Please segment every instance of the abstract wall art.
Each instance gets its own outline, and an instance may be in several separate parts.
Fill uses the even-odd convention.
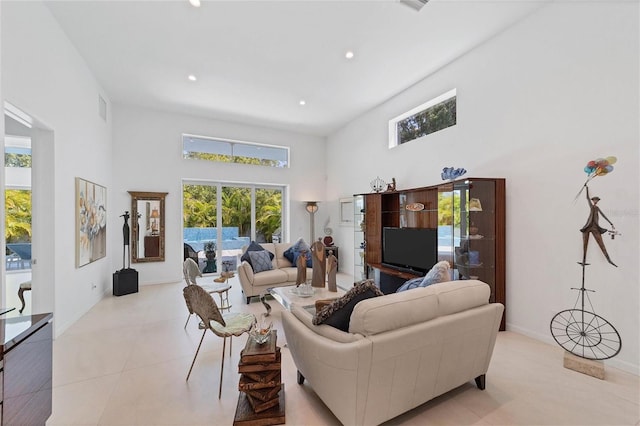
[[[75,182],[76,189],[75,193],[76,217],[76,267],[79,268],[106,256],[106,187],[97,184],[78,177],[76,177]]]

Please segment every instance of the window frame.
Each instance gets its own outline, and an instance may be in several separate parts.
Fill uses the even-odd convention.
[[[453,126],[457,125],[457,119],[455,124],[436,131],[405,142],[401,144],[398,141],[398,134],[397,129],[398,123],[412,116],[425,111],[439,104],[447,101],[452,98],[457,97],[457,89],[455,88],[450,90],[422,104],[421,104],[406,112],[389,120],[389,138],[388,147],[391,149],[409,142],[429,135]]]
[[[196,153],[200,151],[189,151],[185,149],[185,141],[187,138],[191,138],[231,144],[231,157],[241,157],[243,156],[233,156],[233,146],[236,145],[263,148],[279,149],[284,151],[286,154],[286,163],[281,166],[265,164],[237,163],[232,159],[231,161],[220,161],[205,159],[195,159],[200,160],[233,164],[240,164],[257,165],[279,169],[286,169],[290,168],[291,156],[290,151],[290,147],[281,145],[270,144],[244,141],[239,140],[198,135],[187,133],[183,133],[181,136],[182,148],[182,158],[185,160],[193,160],[185,157],[187,153]],[[257,158],[262,161],[267,160],[280,162],[282,160],[273,160],[269,158]],[[244,158],[254,158],[252,157],[243,157]]]

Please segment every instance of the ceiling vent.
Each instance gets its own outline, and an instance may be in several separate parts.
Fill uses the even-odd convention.
[[[400,0],[400,4],[401,3],[408,6],[417,11],[420,11],[426,4],[429,0]]]

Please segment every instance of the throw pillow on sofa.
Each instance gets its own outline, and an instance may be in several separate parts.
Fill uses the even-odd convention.
[[[273,269],[272,258],[268,255],[271,253],[266,250],[260,251],[253,251],[247,252],[251,260],[252,270],[256,273]]]
[[[402,286],[398,288],[396,292],[400,292],[419,287],[425,287],[432,284],[450,281],[450,264],[446,261],[442,261],[435,264],[431,269],[424,277],[420,277],[408,280]]]
[[[374,297],[383,296],[383,294],[378,288],[372,280],[365,280],[354,284],[354,286],[341,297],[317,312],[312,321],[314,325],[326,324],[334,327],[346,332],[348,332],[351,314],[356,304],[363,300]]]
[[[272,261],[275,255],[272,253],[264,249],[264,248],[254,241],[253,240],[247,248],[245,252],[241,257],[241,261],[246,261],[253,267],[250,256],[249,257],[249,252],[254,251],[266,251],[269,255],[269,256]],[[254,270],[255,272],[255,267]]]
[[[304,238],[300,238],[290,247],[284,251],[283,256],[288,260],[295,266],[300,253],[307,252],[307,267],[312,268],[312,258],[309,245],[302,239]]]
[[[451,281],[450,272],[450,266],[448,261],[440,261],[434,265],[431,269],[425,276],[420,286],[425,287],[432,284],[443,282]]]
[[[396,292],[400,292],[419,287],[422,282],[424,279],[424,277],[419,277],[412,279],[408,280],[397,289]]]

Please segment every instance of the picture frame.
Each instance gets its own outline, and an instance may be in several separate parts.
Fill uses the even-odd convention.
[[[106,245],[107,237],[106,233],[107,225],[107,192],[106,187],[76,176],[75,181],[75,210],[76,268],[82,267],[106,256]]]
[[[339,201],[340,225],[343,226],[354,226],[354,213],[353,198],[349,197],[347,198],[340,198]]]

